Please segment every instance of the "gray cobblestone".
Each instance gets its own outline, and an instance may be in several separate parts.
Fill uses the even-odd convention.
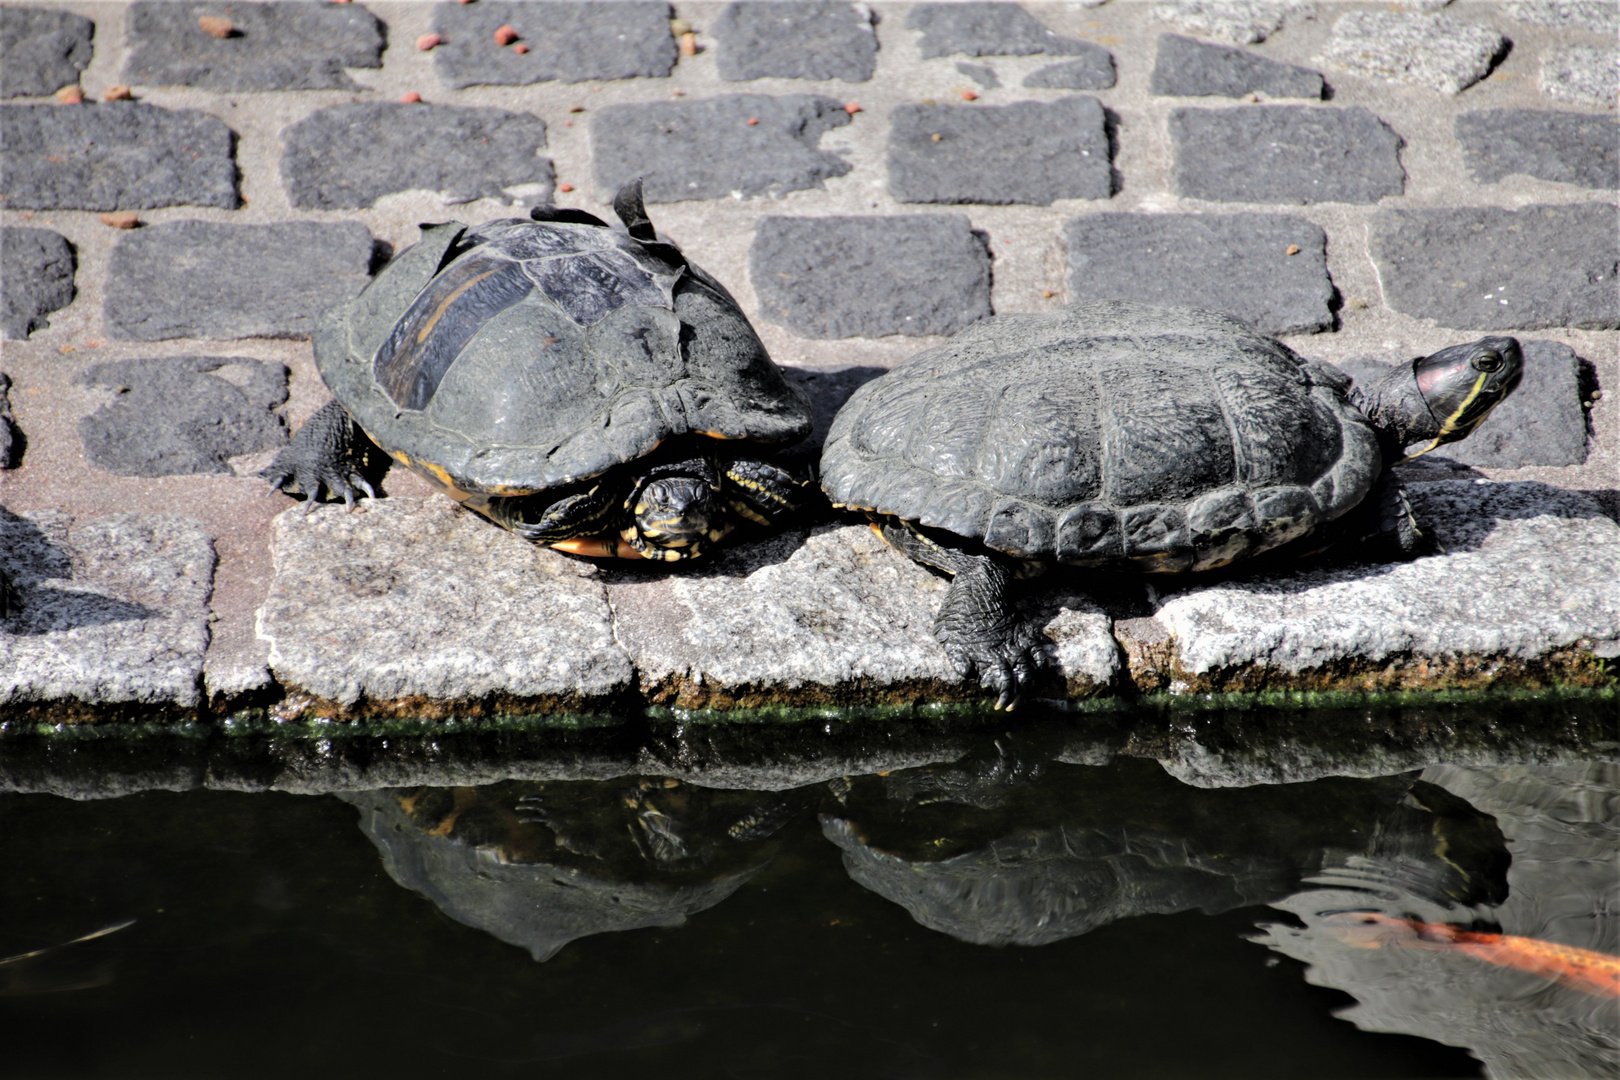
[[[878,45],[869,10],[853,4],[826,0],[744,0],[726,5],[711,31],[719,43],[717,66],[722,80],[741,81],[768,77],[865,82],[873,76]]]
[[[1039,69],[1026,77],[1023,86],[1031,88],[1100,90],[1112,88],[1116,82],[1115,66],[1111,53],[1101,46],[1094,46],[1078,59],[1056,63]]]
[[[308,337],[317,316],[329,306],[358,292],[368,281],[374,245],[369,231],[360,223],[289,222],[269,225],[237,225],[185,219],[146,227],[121,239],[111,255],[103,311],[108,333],[115,338],[152,341],[186,337],[225,339],[252,337]]]
[[[1611,107],[1620,91],[1620,49],[1572,46],[1567,48],[1551,49],[1544,55],[1539,80],[1542,91],[1555,99]]]
[[[1252,93],[1262,93],[1272,97],[1321,99],[1326,89],[1322,74],[1308,68],[1278,62],[1247,50],[1202,42],[1178,35],[1164,34],[1159,37],[1155,65],[1151,80],[1151,92],[1157,95],[1174,96],[1220,96],[1236,98]]]
[[[1505,5],[1506,13],[1515,20],[1544,26],[1581,28],[1600,33],[1620,33],[1620,6],[1609,0],[1516,0]]]
[[[1514,109],[1492,109],[1458,115],[1454,128],[1469,169],[1480,183],[1493,183],[1514,172],[1589,188],[1620,188],[1620,125],[1613,117],[1569,112]]]
[[[79,429],[87,457],[97,467],[126,476],[153,476],[232,472],[228,458],[282,446],[288,441],[284,420],[272,410],[286,402],[288,370],[284,365],[237,357],[182,356],[98,363],[79,377],[84,384],[114,390],[116,397],[79,421]],[[231,378],[215,374],[227,369]]]
[[[384,44],[383,24],[358,4],[296,3],[180,3],[169,0],[141,0],[130,7],[128,36],[131,50],[123,75],[129,83],[153,86],[191,86],[218,91],[359,89],[343,68],[379,68]],[[199,28],[199,17],[224,13],[235,29],[229,37],[216,37]]]
[[[0,143],[5,149],[5,168],[0,173],[0,194],[7,209],[133,210],[179,205],[235,208],[239,203],[232,131],[221,120],[196,110],[169,110],[145,103],[123,101],[92,105],[0,105]]]
[[[993,89],[998,88],[1002,85],[994,70],[988,66],[972,64],[966,61],[958,61],[955,65],[955,69],[960,73],[967,76],[979,85],[987,89]]]
[[[1323,106],[1275,105],[1215,109],[1178,108],[1170,113],[1169,128],[1176,155],[1172,184],[1180,195],[1216,201],[1308,204],[1322,202],[1370,203],[1403,192],[1405,175],[1398,156],[1403,141],[1373,113],[1359,106],[1340,109]]]
[[[0,227],[0,334],[8,338],[24,338],[49,325],[45,316],[68,305],[75,296],[75,253],[66,238],[50,230],[21,227]]]
[[[0,97],[37,96],[52,94],[61,87],[75,84],[92,58],[94,27],[92,20],[65,11],[5,6],[0,8]]]
[[[1499,57],[1507,53],[1508,41],[1494,30],[1441,15],[1396,11],[1356,11],[1339,17],[1322,58],[1354,74],[1386,81],[1423,86],[1455,95],[1485,77]]]
[[[638,176],[643,176],[645,197],[649,203],[718,198],[738,192],[744,195],[765,195],[821,187],[823,180],[850,172],[850,164],[837,155],[816,149],[823,132],[850,123],[850,116],[839,102],[821,96],[737,94],[696,101],[607,106],[595,113],[590,124],[597,185],[609,191]]]
[[[1254,44],[1264,41],[1282,27],[1291,15],[1306,16],[1314,10],[1314,5],[1293,0],[1155,0],[1152,11],[1154,20],[1173,24],[1187,31],[1238,45]]]
[[[1089,43],[1062,36],[1049,29],[1016,3],[978,0],[963,2],[917,4],[906,17],[906,28],[921,31],[918,47],[924,59],[954,54],[973,56],[1020,56],[1036,54],[1073,55],[1085,53],[1096,47]]]
[[[991,259],[982,234],[976,234],[965,214],[921,214],[887,217],[766,217],[759,222],[750,254],[750,271],[763,316],[809,338],[878,337],[893,334],[910,335],[951,334],[990,314]]]
[[[544,3],[486,1],[474,4],[440,3],[435,5],[434,28],[445,40],[433,50],[434,66],[442,83],[453,88],[481,85],[523,85],[552,80],[571,82],[669,76],[677,60],[677,47],[669,26],[670,8],[663,0],[554,0]],[[496,44],[493,34],[503,25],[511,26],[531,51],[524,53]]]
[[[1620,327],[1620,294],[1617,290],[1617,252],[1614,238],[1620,231],[1620,215],[1613,204],[1594,203],[1559,206],[1535,205],[1512,210],[1489,207],[1470,207],[1379,211],[1370,221],[1369,240],[1387,302],[1395,310],[1460,330],[1529,329],[1562,326],[1608,329]]]
[[[285,130],[281,174],[293,205],[300,208],[342,209],[372,206],[381,195],[414,189],[443,192],[450,201],[463,202],[482,197],[501,198],[505,187],[538,183],[546,189],[537,201],[549,203],[554,173],[551,161],[536,155],[546,144],[546,123],[536,116],[491,108],[465,108],[441,105],[372,102],[340,105],[318,111]]]
[[[1332,286],[1326,266],[1326,233],[1305,218],[1280,214],[1195,215],[1102,213],[1073,218],[1067,225],[1068,301],[1103,299],[1132,300],[1176,306],[1196,297],[1196,305],[1229,313],[1270,334],[1315,332],[1332,328]]]
[[[1020,102],[1005,106],[945,106],[921,104],[897,106],[892,116],[888,150],[889,184],[895,199],[910,203],[1048,204],[1059,198],[1106,199],[1114,192],[1105,114],[1097,98],[1075,95],[1049,103]]]

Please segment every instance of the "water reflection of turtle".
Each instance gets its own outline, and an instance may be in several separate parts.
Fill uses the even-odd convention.
[[[344,795],[360,809],[362,828],[380,850],[387,873],[400,884],[425,895],[451,917],[530,951],[536,960],[547,960],[572,939],[610,931],[680,925],[689,915],[720,903],[766,864],[776,849],[768,837],[783,823],[789,803],[783,796],[700,788],[670,780],[633,779],[618,781],[505,782],[483,787],[392,789]]]
[[[1338,530],[1377,539],[1384,555],[1409,557],[1422,549],[1421,538],[1398,481],[1387,471],[1415,441],[1430,448],[1466,437],[1519,382],[1523,356],[1514,338],[1489,337],[1398,366],[1385,378],[1348,396],[1349,378],[1222,314],[1104,301],[1075,304],[1061,313],[987,319],[859,388],[835,417],[821,460],[821,482],[835,505],[867,511],[886,541],[911,558],[953,576],[933,631],[964,678],[977,674],[1008,706],[1045,658],[1039,631],[1013,615],[1007,599],[1011,578],[1051,563],[1089,569],[1179,573],[1222,567],[1304,537],[1341,518]]]
[[[1327,866],[1351,866],[1368,888],[1392,888],[1467,904],[1491,903],[1505,891],[1506,851],[1492,821],[1452,795],[1407,775],[1375,781],[1323,780],[1303,784],[1209,791],[1181,785],[1152,762],[1118,761],[1106,769],[1049,762],[1016,768],[983,759],[855,780],[843,797],[845,809],[822,818],[824,834],[842,849],[846,869],[856,882],[906,908],[920,924],[973,943],[1038,945],[1072,937],[1128,916],[1198,909],[1210,914],[1279,899]]]

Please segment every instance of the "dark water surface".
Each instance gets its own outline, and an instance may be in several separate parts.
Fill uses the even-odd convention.
[[[774,785],[758,746],[771,729],[734,739],[730,772],[711,730],[638,733],[642,748],[575,735],[568,755],[529,754],[517,776],[488,783],[511,739],[427,740],[438,763],[369,787],[411,739],[321,748],[307,734],[273,749],[104,741],[90,747],[0,738],[0,958],[0,1077],[139,1076],[1251,1077],[1605,1076],[1618,1066],[1616,1001],[1424,942],[1359,933],[1352,920],[1370,914],[1464,926],[1620,954],[1620,782],[1608,701],[1559,706],[1529,726],[1557,734],[1496,736],[1495,751],[1459,734],[1455,758],[1375,775],[1403,753],[1400,717],[1361,714],[1369,738],[1352,752],[1299,745],[1296,717],[1288,753],[1259,734],[1241,751],[1206,731],[1191,751],[1158,719],[1159,740],[1070,718],[1022,719],[1018,729],[912,727],[785,748]],[[323,772],[307,759],[344,759]]]

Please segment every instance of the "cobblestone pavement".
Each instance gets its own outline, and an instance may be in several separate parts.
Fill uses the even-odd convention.
[[[1069,695],[1141,688],[1413,688],[1591,682],[1620,647],[1620,333],[1620,142],[1615,111],[1620,7],[1610,1],[889,3],[507,2],[23,3],[0,6],[0,329],[19,467],[0,474],[0,559],[20,590],[23,612],[0,624],[0,718],[188,714],[291,695],[348,709],[567,707],[638,699],[686,706],[966,698],[927,631],[941,583],[850,525],[826,524],[745,546],[696,575],[597,565],[480,536],[414,477],[395,469],[367,527],[335,506],[274,521],[292,503],[254,475],[329,396],[314,369],[307,334],[321,309],[354,293],[428,221],[502,218],[548,200],[603,213],[619,183],[642,174],[655,224],[733,291],[774,356],[815,399],[819,426],[798,459],[812,458],[832,413],[858,384],[983,315],[1050,310],[1072,299],[1118,297],[1219,307],[1353,374],[1498,330],[1524,339],[1533,369],[1520,395],[1450,459],[1405,467],[1456,550],[1388,574],[1288,573],[1209,590],[1031,598],[1058,647]]]

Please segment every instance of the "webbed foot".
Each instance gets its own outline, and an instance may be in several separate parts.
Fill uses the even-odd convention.
[[[306,514],[313,508],[323,487],[330,497],[341,497],[351,511],[360,491],[372,498],[377,497],[373,487],[361,473],[364,436],[339,404],[334,400],[320,410],[299,430],[271,464],[258,475],[270,481],[270,492],[303,493],[306,497],[304,510]]]

